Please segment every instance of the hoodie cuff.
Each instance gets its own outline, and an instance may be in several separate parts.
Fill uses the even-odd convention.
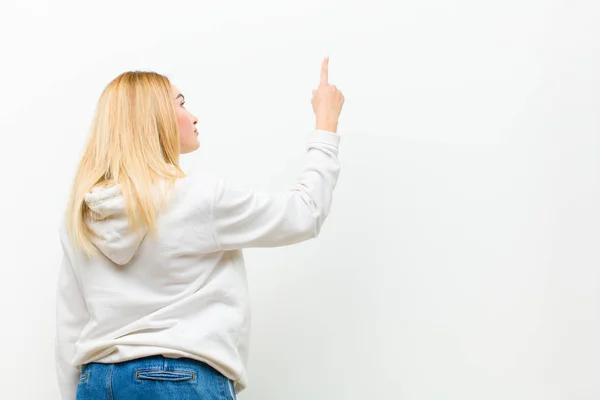
[[[339,134],[327,131],[321,130],[314,130],[309,133],[308,138],[308,143],[320,143],[332,145],[338,148],[341,138]]]

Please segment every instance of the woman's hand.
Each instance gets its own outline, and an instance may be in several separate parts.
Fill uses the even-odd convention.
[[[323,60],[321,71],[320,83],[317,89],[313,91],[312,105],[316,118],[316,130],[323,130],[335,133],[337,130],[338,122],[345,99],[342,93],[333,85],[328,82],[328,72],[329,56]]]

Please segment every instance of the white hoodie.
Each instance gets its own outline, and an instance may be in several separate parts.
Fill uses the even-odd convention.
[[[115,363],[160,353],[167,357],[187,357],[205,362],[233,381],[238,393],[247,386],[246,366],[250,323],[250,311],[245,269],[241,249],[251,247],[271,247],[289,245],[316,237],[329,211],[340,168],[337,156],[340,137],[330,132],[314,131],[309,134],[306,164],[292,190],[274,194],[233,186],[221,179],[207,175],[189,176],[178,181],[168,201],[159,211],[157,236],[133,233],[128,226],[120,185],[94,190],[86,196],[86,202],[97,221],[87,223],[95,237],[94,243],[101,253],[89,259],[73,246],[63,226],[60,232],[64,255],[58,282],[56,354],[58,379],[63,400],[75,400],[81,365],[91,362]]]

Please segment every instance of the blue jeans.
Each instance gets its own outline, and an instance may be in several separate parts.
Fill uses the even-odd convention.
[[[233,382],[211,367],[206,364],[186,358],[173,359],[160,356],[153,356],[115,364],[91,363],[83,366],[77,389],[77,400],[220,400],[236,400]]]

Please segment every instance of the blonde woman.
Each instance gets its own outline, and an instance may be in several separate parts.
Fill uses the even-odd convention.
[[[57,323],[56,352],[58,380],[63,399],[161,400],[166,399],[232,399],[247,386],[246,366],[250,321],[245,269],[241,249],[252,247],[272,247],[294,244],[317,236],[328,214],[339,172],[337,123],[345,99],[340,91],[328,82],[328,58],[322,62],[320,84],[313,94],[312,104],[316,119],[315,131],[309,132],[305,165],[291,190],[272,194],[238,186],[208,174],[185,175],[179,165],[179,156],[199,148],[197,118],[184,108],[184,95],[162,75],[150,72],[128,72],[119,76],[106,87],[98,102],[89,140],[76,175],[66,217],[60,233],[64,254],[57,290]]]

